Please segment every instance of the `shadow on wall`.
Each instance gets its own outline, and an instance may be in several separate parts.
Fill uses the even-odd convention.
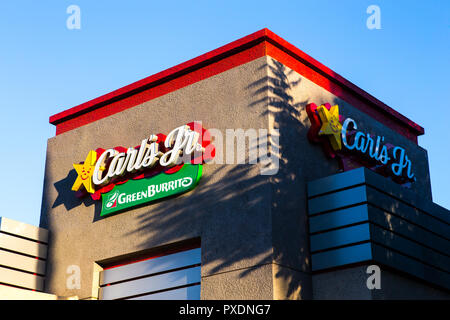
[[[295,72],[291,70],[288,71],[284,65],[273,59],[269,65],[270,76],[268,80],[269,102],[268,115],[273,118],[273,127],[279,131],[280,156],[280,168],[278,174],[271,177],[272,193],[272,227],[273,261],[279,266],[274,269],[274,277],[281,287],[280,298],[307,299],[312,298],[309,258],[309,247],[306,216],[306,210],[302,210],[306,205],[305,175],[301,170],[303,166],[302,143],[307,135],[308,128],[305,107],[309,100],[295,101],[292,91],[301,85],[301,78],[295,79]]]
[[[201,236],[202,244],[208,249],[202,251],[202,274],[206,276],[239,269],[238,278],[244,278],[254,271],[254,267],[238,269],[246,264],[242,261],[248,261],[247,265],[286,264],[288,268],[278,268],[274,276],[286,283],[285,297],[296,298],[311,298],[310,283],[309,252],[306,225],[306,213],[298,209],[306,205],[305,177],[298,178],[300,156],[296,155],[297,149],[283,146],[295,144],[299,137],[305,137],[308,127],[300,109],[309,101],[295,102],[290,91],[301,84],[301,80],[289,81],[291,75],[282,64],[274,60],[272,64],[261,66],[271,70],[271,75],[250,84],[246,89],[251,91],[255,97],[267,91],[269,95],[249,104],[249,109],[268,105],[260,115],[262,117],[273,117],[275,128],[279,130],[279,172],[273,176],[255,175],[251,165],[205,165],[207,174],[201,180],[198,187],[187,194],[153,207],[149,211],[135,216],[139,219],[140,233],[153,228],[157,230],[158,242],[165,243],[189,236]],[[150,247],[155,243],[151,235],[142,241],[142,249]],[[303,281],[293,277],[292,270],[303,273]],[[248,163],[248,153],[245,161]],[[300,198],[297,193],[302,193]]]
[[[221,165],[213,164],[205,165],[205,175],[194,190],[166,201],[151,204],[133,214],[133,218],[138,219],[140,227],[132,232],[142,234],[142,250],[148,248],[189,238],[199,237],[207,250],[202,250],[202,275],[206,276],[231,271],[237,272],[239,278],[244,278],[255,270],[246,267],[276,263],[277,267],[274,277],[284,284],[283,294],[277,298],[311,298],[310,269],[306,206],[306,182],[310,177],[309,173],[304,171],[302,163],[315,161],[313,156],[306,155],[299,151],[306,142],[307,131],[309,127],[308,121],[304,107],[309,101],[296,102],[291,91],[301,85],[301,79],[291,81],[294,71],[288,71],[284,65],[272,59],[272,62],[261,67],[271,71],[268,76],[249,85],[246,89],[252,92],[256,99],[247,106],[265,110],[259,115],[273,120],[274,128],[279,130],[279,161],[279,170],[276,175],[266,176],[255,174],[255,165]],[[69,210],[84,203],[72,195],[67,196],[75,177],[72,169],[67,178],[53,184],[58,191],[58,197],[52,206],[53,208],[62,204]],[[268,92],[268,96],[256,100],[263,92]],[[85,205],[89,206],[94,201],[86,200]],[[155,234],[148,231],[155,230]],[[321,152],[318,146],[316,151]]]
[[[68,211],[83,204],[87,207],[95,203],[89,195],[81,199],[75,196],[75,193],[71,189],[73,184],[77,177],[77,172],[73,169],[69,171],[69,172],[66,178],[63,179],[53,184],[58,193],[58,195],[56,199],[52,205],[52,208],[56,208],[60,205],[64,205],[65,209]]]

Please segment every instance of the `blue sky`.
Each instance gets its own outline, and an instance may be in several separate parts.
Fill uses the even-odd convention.
[[[192,58],[266,27],[426,129],[425,135],[419,138],[419,144],[428,151],[434,202],[450,209],[449,183],[450,173],[447,162],[450,157],[449,127],[450,57],[450,1],[316,1],[195,1],[62,1],[0,1],[0,112],[1,122],[0,131],[2,154],[0,161],[2,172],[0,215],[37,225],[39,221],[47,139],[54,136],[55,128],[48,123],[49,116]],[[67,7],[74,4],[81,8],[81,30],[70,30],[66,28]],[[374,4],[381,8],[381,30],[370,30],[366,27],[367,7]]]

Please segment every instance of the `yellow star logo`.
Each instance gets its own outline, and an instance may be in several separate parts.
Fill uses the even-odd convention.
[[[83,164],[73,164],[75,169],[78,174],[78,176],[75,182],[72,187],[72,191],[78,191],[83,184],[87,192],[91,193],[95,193],[94,184],[93,186],[92,177],[94,172],[96,160],[97,160],[97,155],[96,151],[90,150]]]
[[[334,150],[341,150],[341,133],[342,125],[339,121],[339,109],[338,105],[332,106],[329,111],[324,105],[317,108],[318,114],[322,122],[322,126],[319,132],[319,135],[327,135]]]

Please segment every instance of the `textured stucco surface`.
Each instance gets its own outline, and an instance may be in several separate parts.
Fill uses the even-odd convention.
[[[381,268],[380,275],[381,288],[369,290],[367,286],[367,280],[371,274],[366,273],[368,265],[353,267],[314,275],[312,278],[313,286],[313,295],[314,299],[323,300],[354,300],[415,299],[450,299],[450,294],[408,277],[402,274]]]
[[[238,270],[215,274],[215,275],[202,278],[201,289],[201,295],[202,299],[219,299],[242,300],[269,300],[273,299],[272,272],[271,264],[267,264],[252,268],[248,268],[244,270]],[[241,276],[244,271],[245,276]],[[257,280],[258,284],[253,283]]]
[[[178,126],[196,120],[201,120],[206,128],[213,128],[221,130],[239,128],[268,129],[268,120],[264,113],[267,108],[267,95],[265,91],[256,94],[248,87],[266,76],[266,58],[261,58],[252,62],[176,91],[133,108],[49,139],[48,144],[41,225],[50,230],[50,239],[46,291],[61,295],[77,295],[81,298],[91,297],[94,262],[195,237],[200,237],[202,246],[202,276],[211,276],[215,274],[236,270],[234,277],[243,277],[247,283],[255,286],[244,288],[248,291],[259,292],[266,297],[272,296],[271,285],[272,273],[271,268],[265,268],[268,285],[261,288],[260,273],[245,273],[246,268],[270,263],[272,254],[270,202],[271,187],[266,176],[260,176],[257,165],[225,165],[209,164],[204,166],[204,174],[198,186],[191,192],[163,201],[115,215],[104,219],[98,219],[99,205],[88,199],[80,201],[70,189],[76,176],[72,169],[72,164],[83,160],[90,149],[138,145],[142,139],[153,133],[167,133]],[[78,265],[81,269],[81,290],[66,289],[67,270],[68,265]],[[225,298],[229,295],[237,297],[246,295],[241,287],[232,287],[221,295],[210,294],[204,297]]]
[[[416,156],[415,172],[422,179],[413,188],[431,198],[426,151],[382,125],[315,84],[268,57],[263,57],[132,108],[49,139],[48,144],[41,221],[41,226],[50,230],[46,291],[62,296],[91,297],[95,262],[196,237],[201,238],[202,256],[201,299],[312,299],[314,286],[311,279],[307,219],[306,182],[333,174],[338,171],[338,161],[327,159],[320,145],[311,144],[306,137],[310,124],[305,109],[307,103],[338,103],[344,113],[351,115],[363,127],[385,136],[386,140],[403,146]],[[174,127],[199,119],[206,128],[215,128],[225,133],[226,129],[267,129],[274,136],[279,134],[279,146],[273,141],[272,147],[279,147],[280,170],[274,176],[261,176],[259,165],[231,165],[209,164],[204,166],[203,178],[194,190],[182,195],[98,220],[99,204],[89,199],[80,201],[70,189],[76,177],[72,164],[83,160],[89,151],[99,147],[134,146],[151,133],[168,133]],[[81,289],[66,289],[67,269],[71,264],[81,267]]]
[[[338,104],[341,115],[352,118],[357,121],[359,128],[372,134],[385,136],[385,141],[405,148],[412,159],[417,181],[412,184],[411,190],[419,194],[426,199],[431,200],[431,192],[427,154],[425,150],[359,110],[277,61],[268,57],[269,121],[271,127],[280,130],[280,170],[278,174],[270,178],[273,187],[272,200],[272,236],[274,255],[274,260],[277,264],[287,267],[273,279],[280,282],[278,288],[284,288],[287,296],[295,290],[294,282],[287,287],[281,283],[289,282],[292,272],[304,274],[298,282],[299,286],[306,288],[315,287],[310,283],[311,278],[304,275],[311,275],[310,266],[309,239],[305,236],[308,232],[307,211],[306,182],[337,173],[339,169],[337,160],[327,158],[320,145],[312,144],[307,137],[307,133],[311,125],[306,110],[306,104],[311,103],[318,105],[328,102],[332,105]],[[312,298],[311,290],[304,290],[302,298]]]

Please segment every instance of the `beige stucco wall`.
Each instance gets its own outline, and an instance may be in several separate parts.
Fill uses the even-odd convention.
[[[280,147],[281,161],[279,174],[270,178],[274,189],[272,196],[272,238],[274,249],[274,266],[280,266],[278,272],[274,270],[274,291],[280,291],[278,297],[301,297],[319,299],[338,298],[361,299],[395,299],[412,297],[419,298],[426,295],[428,291],[436,292],[435,297],[444,298],[449,296],[440,290],[428,289],[427,286],[414,280],[406,280],[403,276],[383,270],[383,274],[390,284],[385,283],[386,290],[371,292],[365,285],[367,274],[362,274],[358,268],[347,271],[326,273],[313,276],[311,282],[309,247],[308,238],[304,235],[308,233],[306,183],[338,172],[338,160],[327,158],[320,144],[312,144],[307,138],[307,133],[311,125],[306,110],[307,103],[339,105],[340,114],[355,119],[360,129],[368,133],[384,136],[385,141],[405,148],[413,163],[413,169],[417,179],[410,188],[419,198],[431,200],[431,188],[427,154],[426,150],[329,92],[269,56],[268,63],[269,108],[270,112],[269,118],[270,126],[280,131]],[[348,290],[345,295],[336,290],[340,286],[342,291]],[[417,291],[416,295],[407,294],[409,290]]]
[[[323,300],[385,300],[412,299],[427,300],[450,299],[450,294],[447,292],[411,278],[406,275],[382,267],[380,270],[380,288],[371,290],[366,286],[368,276],[367,269],[368,265],[362,265],[318,274],[313,276],[313,293],[314,299]]]
[[[196,237],[201,237],[202,257],[201,299],[257,299],[312,298],[312,291],[306,211],[306,182],[335,173],[338,169],[337,161],[327,159],[320,146],[311,144],[306,137],[310,124],[304,108],[308,102],[323,103],[334,102],[339,104],[344,112],[353,113],[362,126],[382,131],[387,139],[410,148],[426,159],[426,152],[318,86],[268,57],[263,57],[119,113],[49,139],[48,144],[41,221],[41,226],[50,230],[46,291],[61,296],[77,296],[83,299],[95,297],[96,287],[93,291],[95,262]],[[99,147],[134,146],[151,133],[167,133],[174,128],[195,120],[201,120],[206,128],[227,129],[268,129],[274,136],[279,129],[279,142],[280,156],[280,170],[275,176],[261,176],[258,165],[229,165],[209,164],[204,166],[203,178],[194,190],[179,196],[102,219],[98,218],[99,204],[87,198],[81,202],[70,189],[76,177],[72,164],[84,160],[88,152]],[[81,266],[81,289],[66,288],[67,268],[71,265]],[[430,193],[427,161],[417,174],[424,178],[422,192]]]
[[[241,165],[205,165],[203,176],[197,188],[190,192],[172,199],[136,209],[103,219],[96,219],[96,204],[88,198],[81,203],[70,189],[76,176],[73,171],[72,163],[83,161],[90,149],[138,145],[142,139],[153,133],[167,133],[176,127],[195,120],[201,120],[206,128],[215,128],[224,132],[228,128],[267,128],[268,122],[264,113],[267,108],[266,92],[255,93],[250,86],[266,76],[266,57],[254,61],[111,116],[49,139],[48,144],[41,225],[50,229],[49,263],[47,273],[46,290],[57,295],[77,295],[81,298],[91,297],[94,262],[121,255],[200,236],[202,243],[202,274],[209,283],[225,272],[235,272],[234,277],[240,278],[247,268],[263,265],[271,261],[270,185],[264,183],[268,177],[260,176],[257,166]],[[255,288],[245,290],[230,283],[223,293],[213,290],[202,290],[202,298],[225,298],[225,293],[242,298],[272,297],[272,286],[266,286],[264,290],[257,289],[261,282],[272,283],[271,268],[261,271],[257,269],[245,275],[246,283],[253,283]],[[78,265],[81,269],[81,290],[66,289],[67,270],[68,265]],[[254,205],[248,202],[253,196]]]

